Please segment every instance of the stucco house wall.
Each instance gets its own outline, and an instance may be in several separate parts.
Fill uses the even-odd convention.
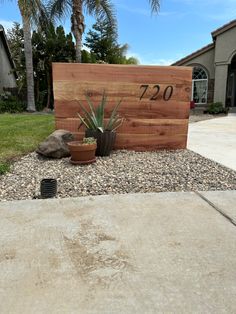
[[[215,66],[216,76],[214,90],[215,90],[214,97],[214,102],[220,101],[224,104],[226,97],[227,84],[228,70],[228,66],[231,62],[233,57],[236,53],[236,27],[231,29],[230,29],[223,33],[218,35],[215,39]]]
[[[3,28],[0,25],[0,93],[2,92],[4,87],[9,88],[14,88],[17,86],[16,81],[16,77],[14,73],[13,74],[13,69],[12,60],[10,60],[9,56],[10,54],[6,47],[5,36]]]
[[[204,54],[197,56],[184,64],[185,66],[189,66],[202,65],[207,71],[208,76],[210,79],[214,79],[215,75],[214,59],[215,53],[215,48],[213,48],[210,50],[205,52]]]
[[[200,55],[193,58],[185,63],[183,64],[186,66],[192,66],[192,67],[200,65],[201,66],[205,69],[208,75],[208,90],[207,95],[208,103],[209,103],[213,102],[214,96],[215,75],[214,59],[215,57],[215,49],[216,48],[212,47],[213,48]]]
[[[225,63],[230,64],[231,62],[232,57],[235,55],[236,51],[236,27],[231,29],[230,29],[223,33],[218,35],[216,38],[215,43],[215,63]]]
[[[231,22],[212,32],[212,36],[213,42],[207,46],[178,61],[173,64],[175,66],[200,66],[205,69],[208,75],[208,103],[213,102],[222,102],[225,106],[226,102],[227,84],[228,79],[229,67],[234,56],[236,56],[236,20],[231,21]],[[234,86],[235,92],[236,94],[236,86]],[[236,81],[236,72],[235,74],[235,83]],[[232,105],[236,107],[236,104]]]

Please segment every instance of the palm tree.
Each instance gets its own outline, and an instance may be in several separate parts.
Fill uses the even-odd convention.
[[[82,38],[85,29],[84,16],[84,9],[87,14],[95,16],[99,18],[105,18],[109,21],[114,30],[116,27],[116,20],[114,12],[114,8],[110,0],[51,0],[50,4],[51,16],[55,16],[61,18],[71,12],[71,30],[74,36],[76,45],[75,44],[76,52],[76,61],[81,63]],[[160,0],[149,0],[152,12],[155,13],[159,11],[160,5]]]
[[[27,93],[27,111],[32,112],[36,111],[35,103],[34,90],[34,78],[33,65],[32,52],[31,33],[32,23],[38,23],[46,17],[46,12],[40,0],[18,0],[18,6],[21,14],[23,27],[24,39],[24,49],[26,68]]]
[[[82,38],[85,29],[84,18],[84,13],[83,15],[84,9],[87,14],[101,18],[106,18],[110,23],[113,28],[116,28],[116,22],[113,5],[110,0],[51,0],[49,5],[52,17],[56,17],[60,19],[64,16],[71,12],[71,30],[75,39],[76,59],[77,62],[81,62]]]

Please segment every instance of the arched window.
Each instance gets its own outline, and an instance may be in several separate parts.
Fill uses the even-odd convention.
[[[193,69],[193,80],[192,85],[193,83],[192,90],[192,99],[195,103],[196,104],[206,104],[207,102],[208,82],[208,77],[206,72],[203,68],[199,66],[195,66]]]

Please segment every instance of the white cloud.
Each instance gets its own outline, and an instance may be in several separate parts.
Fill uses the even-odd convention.
[[[82,49],[88,51],[86,52],[90,52],[90,49],[86,46],[83,44],[82,47]]]
[[[222,13],[214,14],[205,14],[204,17],[205,17],[212,20],[221,21],[229,21],[234,19],[236,15],[236,9],[232,10],[232,7],[231,9],[227,9],[221,12]]]
[[[219,4],[222,6],[222,4],[226,5],[230,5],[235,4],[235,0],[224,0],[222,3],[222,0],[198,0],[196,3],[196,0],[171,0],[174,2],[188,4],[193,5],[191,4],[198,5],[202,6],[202,5],[206,6],[210,5],[213,6]]]
[[[176,61],[177,60],[171,59],[157,59],[155,60],[150,60],[150,63],[148,64],[153,65],[157,65],[166,66],[170,65]]]
[[[127,53],[127,57],[134,57],[138,59],[140,64],[143,65],[160,65],[165,66],[170,65],[176,61],[180,59],[179,56],[175,59],[156,58],[153,58],[153,56],[142,56],[138,53],[130,51],[130,52]]]
[[[143,9],[136,7],[132,7],[121,3],[117,3],[116,6],[121,9],[131,13],[138,14],[146,16],[150,16],[151,14],[150,10]]]
[[[163,16],[169,16],[176,15],[180,15],[180,13],[175,11],[163,11],[165,12],[161,11],[160,11],[158,15]],[[185,13],[181,13],[181,17],[183,14]]]
[[[137,7],[132,7],[125,4],[124,3],[116,2],[115,4],[118,8],[131,13],[133,14],[137,14],[149,17],[152,15],[151,12],[150,8],[145,9]],[[169,11],[161,11],[157,14],[160,16],[170,16],[176,14],[177,14],[177,12]]]
[[[222,0],[173,0],[171,1],[183,5],[189,9],[192,8],[191,10],[192,12],[188,12],[188,14],[193,14],[193,13],[193,11],[196,16],[210,20],[223,22],[228,21],[235,19],[236,11],[235,0],[224,0],[222,3]]]
[[[4,27],[5,31],[7,31],[7,29],[12,28],[13,24],[13,21],[5,20],[0,20],[0,24]]]

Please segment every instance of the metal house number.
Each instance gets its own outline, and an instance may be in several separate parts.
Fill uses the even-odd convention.
[[[163,94],[163,100],[165,101],[169,101],[171,98],[173,94],[173,86],[170,85],[166,87]],[[151,98],[149,99],[153,101],[157,100],[161,87],[157,84],[152,86],[153,93]],[[147,90],[151,88],[150,85],[144,84],[140,86],[140,89],[142,89],[142,94],[140,95],[140,99],[141,101],[144,97],[147,91]]]

